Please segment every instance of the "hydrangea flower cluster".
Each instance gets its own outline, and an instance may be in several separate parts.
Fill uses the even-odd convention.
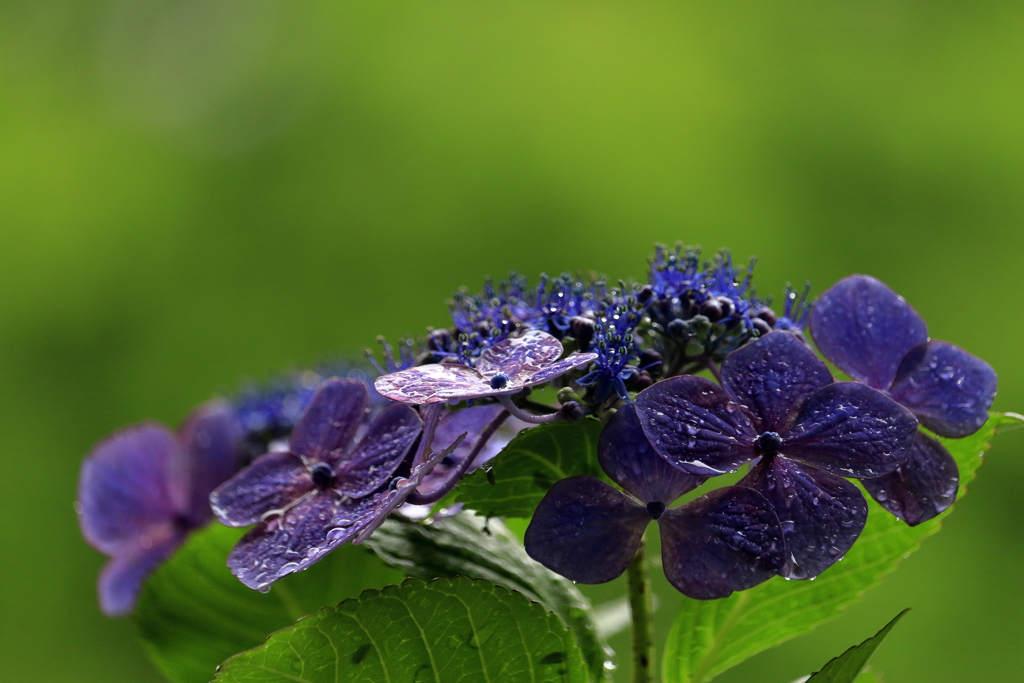
[[[400,343],[397,353],[387,343],[372,386],[360,372],[298,374],[268,391],[242,393],[234,405],[200,409],[205,424],[221,425],[197,431],[195,416],[178,435],[151,423],[129,428],[97,446],[83,467],[79,497],[83,534],[112,559],[101,580],[102,603],[110,614],[129,611],[140,581],[196,528],[214,516],[223,525],[251,528],[227,560],[241,582],[262,591],[287,574],[303,570],[342,544],[362,542],[396,509],[424,516],[471,471],[495,456],[517,430],[588,416],[604,422],[596,457],[612,483],[584,475],[553,483],[534,514],[524,540],[528,554],[551,570],[583,584],[605,582],[621,574],[632,560],[651,521],[659,525],[665,575],[680,592],[697,599],[717,599],[772,578],[813,579],[843,557],[862,532],[870,506],[853,480],[858,480],[878,503],[912,525],[934,517],[952,504],[959,483],[955,464],[938,439],[968,436],[984,424],[996,390],[996,375],[986,363],[951,344],[929,340],[923,319],[900,297],[874,278],[858,275],[840,281],[815,302],[787,287],[781,316],[753,292],[753,265],[739,270],[726,250],[704,261],[698,248],[678,247],[657,246],[646,281],[607,287],[599,277],[543,276],[535,288],[517,273],[474,296],[462,291],[450,303],[451,325]],[[734,485],[717,486],[718,476],[744,469]],[[837,380],[816,350],[854,381]],[[673,508],[678,498],[700,488],[704,495]]]

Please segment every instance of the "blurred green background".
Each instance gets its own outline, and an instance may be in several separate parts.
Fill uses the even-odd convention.
[[[105,620],[95,605],[94,580],[103,559],[80,539],[72,506],[80,459],[93,443],[118,426],[147,417],[175,423],[196,403],[253,379],[368,346],[377,334],[417,333],[447,320],[444,299],[460,283],[476,288],[487,274],[595,269],[616,277],[643,276],[652,242],[682,240],[760,257],[756,278],[761,294],[810,278],[817,292],[852,271],[880,276],[909,299],[928,320],[934,337],[958,343],[993,363],[1002,381],[996,409],[1024,410],[1022,227],[1024,207],[1024,11],[1017,2],[699,3],[682,2],[348,3],[272,0],[0,1],[0,394],[5,522],[0,527],[0,681],[158,681],[127,620]],[[1024,681],[1024,431],[1000,436],[978,481],[941,533],[838,621],[754,659],[717,679],[727,683],[787,683],[874,632],[904,606],[914,608],[873,660],[889,682]],[[665,595],[659,618],[669,621],[673,596]]]

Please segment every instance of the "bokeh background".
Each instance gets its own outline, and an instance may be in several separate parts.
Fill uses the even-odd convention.
[[[127,620],[107,620],[97,611],[93,585],[103,559],[80,539],[72,506],[80,459],[94,442],[118,426],[147,417],[175,423],[197,402],[275,373],[367,347],[378,333],[394,337],[446,321],[445,297],[461,283],[477,288],[485,274],[595,269],[615,277],[643,277],[652,242],[681,240],[759,257],[756,280],[763,295],[809,278],[817,292],[852,271],[880,276],[908,298],[929,321],[933,337],[954,341],[990,361],[1001,375],[996,409],[1024,410],[1022,223],[1024,217],[1024,9],[1018,2],[742,2],[468,1],[343,3],[307,0],[36,0],[0,3],[0,498],[0,680],[15,682],[159,681]],[[872,633],[904,606],[914,608],[873,660],[891,683],[1024,680],[1024,431],[1000,436],[972,490],[940,533],[841,618],[725,673],[723,683],[787,683]],[[672,596],[665,595],[659,619],[669,622]]]

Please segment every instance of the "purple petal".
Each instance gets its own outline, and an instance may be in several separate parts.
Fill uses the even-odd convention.
[[[737,484],[760,492],[772,505],[780,522],[786,544],[786,562],[780,574],[792,579],[808,579],[816,577],[845,555],[862,531],[867,518],[867,506],[862,494],[853,483],[822,470],[793,462],[781,457],[763,459]]]
[[[351,539],[365,523],[366,512],[373,507],[374,498],[367,498],[355,501],[343,498],[330,489],[318,489],[283,514],[261,523],[242,538],[229,554],[228,565],[234,575],[248,587],[266,592],[271,584],[286,575],[303,570],[321,559],[332,550]]]
[[[520,386],[532,386],[547,382],[571,370],[584,366],[588,364],[597,358],[597,354],[593,353],[576,353],[554,363],[549,365],[521,382]]]
[[[295,425],[289,439],[289,447],[292,452],[312,460],[330,460],[332,452],[346,447],[352,439],[364,418],[368,407],[369,393],[365,384],[359,381],[333,378],[323,382],[303,414]]]
[[[975,433],[988,420],[988,411],[995,397],[997,386],[997,376],[989,364],[948,342],[930,341],[915,347],[907,355],[890,390],[890,395],[898,402],[910,409],[924,426],[941,436],[959,438]]]
[[[186,533],[180,532],[165,539],[160,543],[134,554],[113,559],[105,565],[99,576],[98,583],[98,591],[101,609],[106,616],[114,617],[127,615],[133,611],[142,585],[146,578],[184,542]]]
[[[666,511],[659,520],[664,571],[670,583],[688,597],[705,600],[726,597],[735,591],[748,589],[772,577],[782,568],[785,547],[779,522],[769,502],[760,494],[750,489],[734,486],[721,488],[682,506]]]
[[[539,331],[530,331],[520,336],[508,338],[484,350],[477,361],[477,368],[481,374],[488,378],[499,373],[504,373],[510,380],[510,384],[521,386],[531,377],[556,361],[562,354],[563,348],[560,342],[552,335]]]
[[[78,489],[79,519],[83,535],[90,544],[107,555],[132,555],[152,544],[147,538],[164,537],[168,526],[179,516],[181,510],[169,485],[172,477],[171,463],[185,460],[184,447],[170,430],[156,423],[143,423],[120,431],[98,444],[83,462]]]
[[[186,515],[192,526],[199,527],[206,523],[212,516],[209,498],[211,492],[237,472],[242,464],[236,445],[241,435],[230,404],[224,401],[211,401],[196,408],[186,420],[180,431],[182,440],[187,448],[188,458],[185,464],[189,470],[188,476],[180,478],[189,483],[187,503],[182,509],[187,511]]]
[[[424,479],[444,458],[449,457],[452,451],[460,445],[457,440],[448,448],[435,452],[424,462],[414,467],[408,477],[400,477],[392,480],[387,489],[373,496],[369,507],[363,510],[356,537],[352,540],[354,544],[359,544],[366,540],[385,520],[390,513],[400,508],[414,491],[421,486]],[[342,520],[347,524],[350,520]]]
[[[756,433],[748,417],[722,388],[706,379],[692,376],[680,376],[663,380],[640,392],[636,400],[637,413],[644,431],[656,452],[677,468],[696,476],[714,476],[734,469],[755,457],[753,446]]]
[[[794,333],[784,331],[770,333],[730,354],[724,361],[721,368],[722,386],[755,417],[757,431],[783,432],[790,426],[803,406],[816,391],[833,382],[829,369]]]
[[[376,490],[389,481],[422,431],[422,423],[415,410],[406,405],[393,404],[377,416],[371,423],[350,457],[345,457],[335,469],[336,483],[334,488],[344,494],[356,498],[364,496]]]
[[[933,518],[946,509],[955,501],[959,483],[959,474],[956,462],[941,443],[919,431],[905,462],[893,473],[882,477],[862,480],[864,487],[873,498],[886,509],[913,526]]]
[[[854,275],[841,280],[824,293],[812,307],[810,328],[815,343],[826,358],[854,378],[880,390],[889,388],[905,355],[916,345],[928,339],[926,324],[919,314],[898,294],[879,280],[865,275]]]
[[[243,527],[257,523],[267,512],[285,509],[315,487],[301,457],[287,452],[274,452],[261,456],[210,494],[210,503],[217,518],[224,526]]]
[[[375,380],[375,389],[383,396],[402,403],[414,404],[435,403],[451,400],[461,400],[500,394],[510,392],[493,390],[477,371],[466,366],[453,364],[427,364],[380,377]]]
[[[841,476],[859,478],[883,476],[895,470],[904,459],[917,431],[917,421],[910,412],[880,392],[857,382],[843,382],[827,386],[815,394],[801,413],[791,431],[783,436],[782,453],[787,457],[804,462]]]
[[[654,451],[643,430],[634,404],[626,404],[619,408],[600,434],[598,449],[598,456],[601,466],[610,478],[643,503],[660,502],[668,506],[679,497],[701,485],[706,479],[688,474],[672,466]]]
[[[575,476],[555,482],[537,508],[524,536],[525,549],[532,558],[553,571],[577,583],[594,584],[611,581],[623,573],[632,559],[651,517],[645,507],[598,479],[590,476]]]
[[[449,413],[442,419],[435,432],[431,448],[436,452],[446,449],[464,432],[467,436],[463,441],[443,462],[438,464],[424,479],[420,492],[424,494],[429,494],[447,481],[447,475],[451,472],[456,471],[462,462],[474,448],[484,429],[505,410],[502,406],[494,404],[467,408]],[[492,449],[485,454],[482,450],[469,471],[486,462],[485,458],[493,457],[499,451]],[[488,449],[494,441],[499,440],[496,433],[484,448]]]

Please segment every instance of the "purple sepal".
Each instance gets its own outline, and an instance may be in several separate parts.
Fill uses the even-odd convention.
[[[507,391],[496,392],[485,382],[477,371],[467,366],[452,364],[426,364],[379,377],[374,382],[377,392],[389,399],[403,403],[414,404],[436,403],[451,400],[457,401],[511,392]]]
[[[913,412],[924,426],[941,436],[959,438],[973,434],[985,424],[997,390],[997,376],[989,364],[951,343],[938,341],[930,341],[914,347],[906,356],[889,391],[890,395]]]
[[[812,307],[810,328],[814,341],[825,357],[852,377],[877,389],[884,390],[891,385],[905,355],[916,345],[928,341],[927,326],[919,314],[898,294],[879,280],[865,275],[853,275],[841,280],[824,293]]]
[[[857,382],[842,382],[829,385],[817,392],[806,405],[790,432],[783,435],[782,453],[788,458],[796,459],[844,477],[864,478],[881,476],[893,472],[905,458],[917,430],[917,421],[910,412],[880,392]]]
[[[529,331],[521,336],[508,338],[484,350],[476,363],[477,370],[486,378],[503,372],[513,384],[521,384],[531,377],[556,361],[564,351],[560,341],[552,335],[538,331]]]
[[[101,610],[108,616],[113,617],[124,616],[133,612],[143,581],[182,544],[186,536],[186,532],[178,532],[166,538],[161,542],[135,554],[112,558],[104,567],[99,576],[97,586]]]
[[[645,507],[595,477],[575,476],[558,481],[549,490],[538,506],[524,536],[525,550],[532,558],[553,571],[577,583],[596,584],[610,581],[623,573],[634,556],[651,517]]]
[[[342,494],[356,498],[369,494],[388,482],[403,460],[422,430],[422,423],[415,410],[405,405],[391,405],[378,415],[371,423],[351,455],[340,456],[334,471],[336,479],[334,488]]]
[[[483,351],[478,360],[476,368],[453,364],[431,364],[418,366],[377,378],[375,388],[382,395],[402,403],[418,404],[465,400],[513,394],[527,387],[547,382],[562,374],[592,361],[597,356],[591,353],[575,354],[559,361],[562,350],[561,343],[554,337],[541,331],[529,331],[523,336],[506,338]]]
[[[413,468],[408,477],[401,477],[393,480],[387,489],[375,495],[372,513],[367,516],[353,541],[354,544],[359,544],[366,540],[385,520],[388,515],[402,506],[410,495],[420,487],[424,479],[433,469],[440,462],[460,446],[461,442],[458,437],[448,448],[436,452],[427,460]]]
[[[197,528],[210,520],[213,516],[209,499],[210,492],[233,475],[242,465],[236,445],[243,436],[230,404],[221,400],[215,400],[200,406],[187,418],[180,431],[189,457],[182,461],[188,468],[187,476],[173,478],[177,481],[185,479],[191,483],[184,497],[188,501],[182,508],[186,513],[190,526]]]
[[[373,508],[374,498],[368,498],[356,501],[345,499],[328,489],[311,491],[285,513],[268,519],[251,530],[238,542],[229,555],[227,563],[233,574],[248,587],[266,592],[272,583],[286,575],[305,569],[354,536],[365,522],[365,513]]]
[[[467,435],[461,444],[426,476],[420,489],[421,494],[429,494],[447,483],[449,473],[457,472],[461,463],[472,451],[485,428],[499,416],[505,409],[497,403],[466,408],[452,412],[442,418],[435,432],[432,444],[433,451],[440,451],[449,448],[462,433]],[[471,471],[496,455],[498,451],[488,447],[499,437],[495,434],[469,467]]]
[[[663,568],[670,583],[688,597],[704,600],[723,598],[735,591],[748,589],[772,577],[782,568],[784,545],[780,524],[771,506],[763,496],[751,489],[732,486],[715,490],[704,496],[677,508],[667,510],[659,520],[662,548]]]
[[[346,446],[352,439],[365,417],[369,400],[369,392],[365,384],[359,381],[332,378],[322,384],[297,422],[289,438],[289,450],[310,460],[332,462],[336,459],[335,451]]]
[[[911,526],[915,526],[936,516],[952,505],[956,498],[959,482],[959,474],[956,462],[941,443],[919,431],[906,460],[896,471],[883,477],[862,480],[863,486],[878,503]]]
[[[258,523],[269,511],[285,510],[296,500],[314,488],[307,468],[300,456],[287,452],[272,452],[255,459],[251,464],[212,492],[209,497],[213,511],[219,522],[229,527],[243,527]]]
[[[778,330],[728,355],[721,367],[722,386],[736,401],[750,412],[758,432],[770,431],[780,433],[788,429],[803,406],[815,392],[832,382],[832,376],[826,365],[793,333]]]
[[[598,447],[598,458],[603,469],[611,479],[644,503],[660,502],[668,506],[679,497],[701,485],[706,478],[690,475],[672,466],[655,452],[641,426],[634,403],[622,405],[601,432]]]
[[[121,430],[97,445],[83,462],[78,488],[79,519],[83,536],[91,545],[109,556],[134,555],[146,547],[141,539],[155,528],[161,528],[181,513],[172,490],[186,490],[187,483],[172,482],[172,463],[185,459],[184,449],[176,435],[164,426],[149,422]]]
[[[779,574],[792,579],[810,579],[816,577],[845,555],[862,531],[867,518],[867,506],[862,494],[854,484],[823,470],[789,461],[785,457],[763,458],[737,485],[760,492],[771,504],[780,522],[786,546],[785,563]]]
[[[721,387],[706,379],[693,376],[677,376],[659,382],[639,393],[636,400],[637,413],[644,431],[656,452],[677,468],[696,476],[713,476],[733,470],[754,457],[753,442],[757,435],[748,416]]]
[[[542,369],[538,372],[530,376],[523,381],[521,386],[533,386],[547,382],[571,370],[585,366],[593,361],[597,358],[597,354],[593,353],[575,353]]]

